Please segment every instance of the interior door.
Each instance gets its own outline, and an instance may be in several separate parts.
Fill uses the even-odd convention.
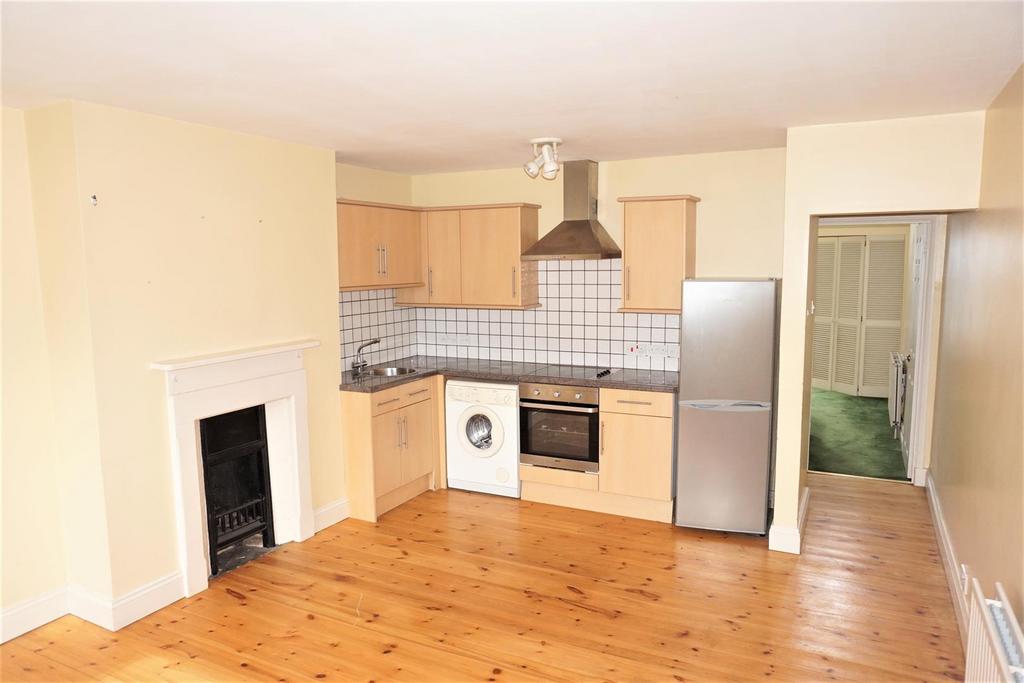
[[[906,257],[905,237],[901,235],[867,236],[865,253],[862,338],[858,395],[887,398],[889,392],[890,352],[899,352],[901,344],[904,301],[904,276]]]
[[[833,352],[835,319],[836,276],[838,251],[835,237],[818,237],[815,263],[814,310],[812,348],[812,387],[830,390],[832,386]]]
[[[396,489],[402,484],[401,441],[402,432],[400,423],[403,411],[399,410],[381,414],[372,419],[372,434],[375,496],[378,497]]]
[[[432,472],[434,468],[436,436],[435,429],[434,404],[433,400],[425,400],[402,409],[404,421],[403,432],[402,466],[402,484],[407,483]]]
[[[683,277],[683,261],[679,255],[684,253],[684,213],[682,201],[637,201],[624,203],[624,257],[622,279],[622,295],[623,309],[640,309],[679,310],[681,305],[681,284]]]
[[[385,248],[384,259],[384,285],[389,286],[423,283],[423,276],[421,262],[419,212],[409,210],[384,208],[378,210],[383,212],[382,231],[382,242]]]
[[[863,272],[865,240],[862,236],[837,238],[837,255],[836,300],[833,351],[832,384],[833,390],[853,395],[857,394],[858,389],[861,336],[861,320],[863,313]]]
[[[338,236],[339,288],[373,287],[379,286],[384,282],[382,248],[384,240],[383,228],[384,216],[381,208],[347,204],[337,204]]]
[[[461,271],[462,302],[467,305],[496,306],[510,306],[519,304],[521,296],[521,267],[520,210],[516,208],[461,209],[460,213]]]

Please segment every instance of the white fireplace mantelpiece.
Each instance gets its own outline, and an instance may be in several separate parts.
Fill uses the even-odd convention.
[[[299,340],[293,342],[202,356],[155,362],[149,367],[165,372],[167,393],[179,560],[185,597],[207,589],[210,569],[201,449],[198,426],[199,420],[256,405],[265,405],[275,541],[279,543],[308,539],[315,532],[310,482],[307,389],[302,351],[319,346],[318,340]]]

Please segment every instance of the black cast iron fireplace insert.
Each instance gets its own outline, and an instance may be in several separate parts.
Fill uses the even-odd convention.
[[[268,549],[275,545],[273,525],[266,428],[265,407],[260,405],[200,420],[200,427],[211,571],[214,576],[219,572],[218,552],[239,543],[258,533],[262,535],[263,546]]]

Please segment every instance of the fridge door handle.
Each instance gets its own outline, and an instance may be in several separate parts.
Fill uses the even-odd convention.
[[[748,412],[766,410],[771,410],[772,406],[771,402],[746,401],[724,400],[713,400],[711,401],[681,401],[679,406],[699,410],[724,412]]]

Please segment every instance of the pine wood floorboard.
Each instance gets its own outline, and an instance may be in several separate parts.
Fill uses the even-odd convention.
[[[812,495],[802,556],[770,553],[764,538],[680,529],[667,525],[457,491],[429,492],[384,515],[377,525],[347,519],[301,544],[289,544],[211,582],[210,590],[164,609],[112,634],[69,615],[1,646],[0,673],[4,681],[387,681],[750,681],[932,681],[962,679],[963,656],[925,493],[905,484],[811,474]]]

